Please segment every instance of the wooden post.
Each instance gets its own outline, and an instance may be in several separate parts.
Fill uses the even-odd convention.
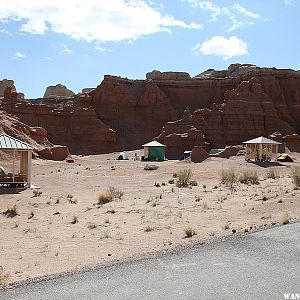
[[[262,153],[263,149],[261,148],[263,148],[262,144],[259,144],[259,158],[261,162],[262,158]]]
[[[15,182],[15,156],[16,150],[13,150],[13,182]]]
[[[28,160],[27,173],[27,178],[28,186],[30,189],[31,185],[31,176],[32,160],[32,150],[28,150],[28,158],[27,162]]]
[[[275,150],[276,154],[275,160],[277,163],[278,153],[278,144],[276,144],[276,152]]]

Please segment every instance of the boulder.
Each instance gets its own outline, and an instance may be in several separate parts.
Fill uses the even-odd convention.
[[[240,150],[239,147],[235,146],[226,146],[226,148],[218,154],[219,157],[224,158],[230,158],[232,156],[237,156]]]
[[[36,151],[39,157],[45,159],[60,161],[65,160],[68,156],[69,158],[70,154],[68,148],[65,146],[55,146],[47,148],[46,148]]]
[[[201,162],[210,157],[208,153],[203,147],[199,146],[195,146],[192,150],[191,155],[191,161],[197,163]]]

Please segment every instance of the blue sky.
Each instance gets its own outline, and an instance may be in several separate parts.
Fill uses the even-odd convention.
[[[27,98],[42,97],[47,86],[61,83],[77,93],[86,87],[94,87],[101,83],[104,74],[117,75],[134,79],[144,79],[146,72],[156,69],[162,71],[185,71],[194,76],[209,68],[225,69],[232,63],[251,63],[259,66],[283,68],[300,69],[300,36],[298,32],[300,25],[300,0],[213,0],[209,1],[189,0],[57,0],[1,0],[0,15],[0,51],[1,57],[0,78],[13,79],[19,92],[24,92]]]

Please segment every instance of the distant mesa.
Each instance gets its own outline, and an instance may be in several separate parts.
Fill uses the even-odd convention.
[[[190,75],[186,72],[161,72],[157,70],[154,70],[151,72],[146,73],[146,79],[150,80],[187,80],[191,79]]]
[[[58,84],[54,86],[48,86],[44,94],[43,98],[54,98],[65,97],[67,98],[75,96],[75,93],[67,88],[67,87],[61,84]]]

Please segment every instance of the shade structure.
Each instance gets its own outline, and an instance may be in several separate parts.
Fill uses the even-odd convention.
[[[165,153],[166,145],[164,145],[156,141],[152,141],[143,145],[144,149],[144,158],[145,160],[158,161],[163,161],[167,158],[165,158]]]
[[[32,154],[33,148],[31,145],[15,138],[4,133],[0,134],[0,149],[6,152],[10,152],[12,155],[12,172],[8,173],[2,172],[0,175],[0,187],[5,188],[30,187],[31,183]],[[19,158],[19,166],[16,165],[17,157]]]
[[[245,160],[266,161],[271,161],[273,158],[276,162],[277,161],[278,151],[278,147],[281,143],[262,136],[255,138],[245,142],[242,143],[247,145],[246,146]]]

